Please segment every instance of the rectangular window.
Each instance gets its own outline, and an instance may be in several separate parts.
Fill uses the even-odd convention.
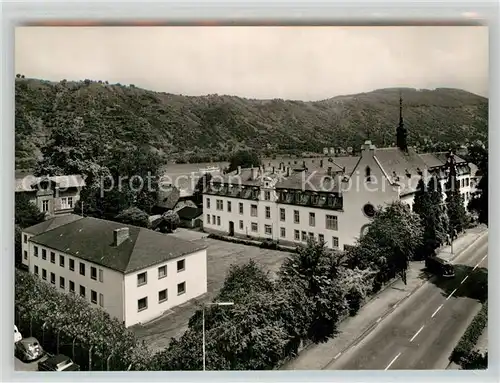
[[[207,209],[210,209],[210,198],[206,198],[206,205]]]
[[[69,291],[73,293],[75,292],[75,285],[73,281],[69,281]]]
[[[244,224],[242,220],[239,221],[239,226],[240,230],[243,230],[244,228]]]
[[[85,298],[86,294],[86,290],[84,286],[80,285],[80,296],[84,298]]]
[[[147,284],[147,272],[144,272],[137,275],[137,286],[141,286]]]
[[[95,267],[91,266],[91,279],[96,280],[97,280],[97,269]]]
[[[102,284],[103,280],[103,270],[101,269],[99,269],[99,282],[101,282]]]
[[[24,259],[27,260],[28,258],[28,253],[25,249],[24,254]]]
[[[330,215],[326,215],[326,229],[333,230],[338,230],[338,221],[337,216]]]
[[[208,214],[206,215],[207,219],[207,223],[210,224],[211,222],[210,218],[210,214]]]
[[[73,199],[72,197],[68,197],[68,206],[69,208],[73,208]]]
[[[42,279],[45,280],[47,279],[47,273],[46,269],[42,269]]]
[[[52,252],[50,254],[50,262],[54,264],[55,264],[55,254],[56,253]],[[42,253],[46,250],[44,249],[43,248]]]
[[[34,256],[37,257],[38,257],[38,247],[36,246],[34,246]],[[47,257],[43,258],[43,257],[41,258],[45,260],[46,258]]]
[[[315,213],[311,213],[313,212],[309,213],[309,226],[314,227],[315,225]]]
[[[280,230],[280,235],[282,238],[286,237],[286,231],[284,227],[281,227]]]
[[[148,304],[147,303],[147,297],[145,297],[138,300],[138,312],[142,311],[147,309]]]
[[[299,241],[300,239],[300,234],[299,230],[294,230],[294,237],[296,241]]]
[[[334,248],[338,248],[339,246],[339,241],[338,237],[333,236],[332,239],[332,247]]]
[[[271,195],[269,191],[265,191],[264,194],[264,199],[269,201],[271,199],[270,197]]]
[[[231,201],[227,201],[227,211],[230,212],[231,212],[232,208],[231,203]]]
[[[266,219],[270,219],[271,217],[271,208],[268,206],[266,206],[265,209],[265,217]]]
[[[60,267],[63,267],[64,269],[65,265],[65,257],[62,255],[60,255],[59,258]]]
[[[214,215],[212,215],[212,222],[215,226],[216,222],[216,216]]]
[[[307,235],[306,231],[302,231],[301,233],[301,237],[302,241],[307,241]]]
[[[243,203],[239,203],[239,214],[243,214],[244,210],[243,209]]]
[[[64,277],[60,277],[60,287],[61,289],[65,289],[65,279]]]
[[[254,222],[252,222],[251,225],[251,231],[253,232],[257,232],[258,230],[258,224]]]
[[[44,212],[44,213],[49,211],[49,201],[47,200],[43,200],[42,203],[42,212]]]
[[[310,232],[307,234],[309,234],[309,238],[312,240],[316,239],[315,238],[314,233]]]
[[[466,178],[466,186],[469,187],[470,185],[470,179],[468,178]]]
[[[220,216],[217,216],[217,225],[220,226],[221,224],[221,220]]]
[[[265,225],[265,234],[270,235],[272,235],[272,226],[270,225]]]
[[[300,214],[298,210],[294,210],[294,222],[295,224],[299,224],[300,222]]]
[[[257,205],[252,204],[251,207],[251,215],[252,217],[256,217],[258,216],[257,209]]]
[[[165,289],[160,291],[159,290],[158,297],[158,302],[161,303],[162,303],[168,300],[168,293],[167,289]]]
[[[37,265],[34,265],[34,274],[37,275],[39,274],[39,269]]]
[[[280,219],[281,221],[285,221],[286,217],[285,209],[284,208],[280,208]]]
[[[177,272],[181,272],[185,270],[185,259],[184,259],[177,261]]]
[[[27,235],[24,235],[24,243],[27,243]]]
[[[79,263],[79,267],[80,271],[79,269],[80,275],[86,276],[85,275],[85,264],[81,262]]]
[[[42,249],[42,259],[45,259],[43,260],[47,259],[47,253],[46,249]],[[51,254],[51,258],[52,260],[52,255],[53,253],[55,258],[55,255],[52,251]]]
[[[50,282],[51,284],[55,284],[56,280],[55,273],[51,272],[50,275]]]
[[[158,268],[158,279],[161,279],[167,276],[167,267],[166,265]]]
[[[320,243],[324,243],[324,236],[323,234],[319,234],[318,237],[318,239]]]
[[[73,207],[72,198],[73,197],[62,197],[61,200],[61,208],[64,209],[68,209]]]
[[[76,270],[75,269],[75,261],[73,259],[69,259],[69,269],[72,271]]]
[[[99,304],[102,308],[104,303],[103,300],[103,295],[101,292],[99,295]]]
[[[220,199],[216,200],[216,210],[223,210],[223,200],[218,200]]]
[[[97,304],[97,292],[93,290],[91,290],[91,303]]]
[[[184,282],[177,284],[177,294],[180,295],[184,294],[186,290],[185,282]]]

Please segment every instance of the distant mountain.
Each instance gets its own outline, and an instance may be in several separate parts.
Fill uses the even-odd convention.
[[[276,99],[270,100],[245,99],[240,97],[213,95],[194,97],[144,90],[131,85],[112,84],[87,80],[78,82],[62,81],[58,83],[35,79],[17,78],[15,83],[16,99],[16,168],[23,169],[32,167],[41,147],[46,141],[54,124],[60,119],[84,118],[84,129],[106,144],[118,145],[122,142],[145,142],[169,160],[220,158],[238,148],[251,148],[266,152],[262,154],[281,153],[319,152],[326,146],[358,148],[368,136],[377,145],[391,145],[395,140],[395,131],[399,118],[399,91],[403,94],[405,124],[409,131],[410,145],[440,142],[447,143],[479,139],[487,142],[488,124],[488,99],[462,90],[445,88],[425,90],[391,88],[353,95],[339,96],[316,102],[308,102]]]

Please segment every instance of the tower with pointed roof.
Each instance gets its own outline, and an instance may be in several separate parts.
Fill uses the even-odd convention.
[[[396,141],[398,148],[405,152],[409,151],[408,150],[407,135],[407,131],[405,127],[404,126],[403,111],[402,98],[401,91],[400,93],[400,100],[399,98],[400,104],[400,113],[399,124],[397,128],[396,136]]]

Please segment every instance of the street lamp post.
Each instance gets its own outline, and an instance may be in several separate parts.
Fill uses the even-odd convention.
[[[202,336],[203,358],[203,371],[207,370],[206,369],[206,344],[205,339],[206,341],[205,332],[205,306],[213,305],[218,306],[230,306],[234,305],[234,302],[207,302],[209,303],[204,303],[202,309]]]

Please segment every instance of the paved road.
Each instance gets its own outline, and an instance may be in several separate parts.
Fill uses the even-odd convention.
[[[344,353],[341,357],[329,363],[325,368],[331,370],[359,370],[370,369],[374,370],[395,369],[446,369],[449,356],[470,322],[481,306],[478,301],[464,296],[465,277],[469,278],[475,273],[481,272],[479,268],[487,268],[488,237],[485,236],[459,256],[453,263],[470,267],[462,267],[462,276],[457,271],[457,276],[453,280],[447,281],[444,289],[431,282],[425,284],[379,324],[377,328],[353,348]]]

